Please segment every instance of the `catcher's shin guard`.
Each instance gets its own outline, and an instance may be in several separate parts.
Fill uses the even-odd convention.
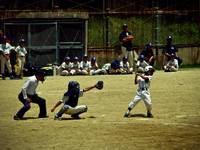
[[[69,107],[68,105],[64,105],[59,111],[56,115],[57,117],[61,117],[65,112],[66,111],[70,108]]]

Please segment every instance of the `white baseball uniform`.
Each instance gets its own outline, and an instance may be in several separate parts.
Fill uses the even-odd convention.
[[[130,103],[128,107],[128,108],[133,109],[140,100],[143,100],[147,109],[147,111],[151,111],[152,107],[151,98],[150,89],[149,91],[150,85],[150,83],[152,79],[152,76],[148,75],[148,76],[146,75],[144,76],[148,78],[148,81],[139,76],[138,76],[137,80],[138,84],[138,87],[136,95],[132,101]]]

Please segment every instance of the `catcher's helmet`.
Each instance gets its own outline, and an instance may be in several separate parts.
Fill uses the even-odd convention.
[[[80,91],[80,84],[76,81],[70,81],[68,84],[68,91],[72,92],[72,94],[78,94]]]

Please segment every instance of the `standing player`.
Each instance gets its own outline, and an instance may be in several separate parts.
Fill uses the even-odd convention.
[[[1,68],[2,78],[4,81],[6,76],[5,73],[6,73],[5,70],[5,66],[6,66],[10,74],[10,79],[13,79],[12,68],[11,70],[10,55],[10,51],[15,48],[13,47],[7,42],[5,41],[7,40],[5,36],[3,38],[2,44],[0,44],[0,54]]]
[[[46,103],[45,99],[44,99],[40,97],[36,94],[36,89],[38,85],[39,81],[44,82],[45,78],[44,72],[40,71],[38,71],[35,75],[28,78],[25,82],[23,86],[21,91],[18,96],[19,100],[22,102],[24,106],[18,111],[14,117],[14,120],[19,120],[23,119],[24,114],[31,108],[30,102],[38,104],[40,109],[39,118],[45,118],[49,116],[47,116],[46,107]]]
[[[93,86],[91,86],[82,90],[80,90],[80,84],[76,81],[70,81],[68,84],[68,88],[67,92],[63,95],[63,98],[56,103],[51,110],[51,112],[55,112],[54,111],[59,105],[63,103],[64,104],[57,114],[55,115],[54,120],[61,120],[61,118],[64,113],[70,115],[71,115],[71,117],[76,119],[80,119],[79,115],[87,111],[87,106],[85,105],[79,105],[78,107],[78,101],[80,96],[83,96],[83,93],[88,91],[94,88],[101,89],[103,88],[103,81],[99,81]]]
[[[142,98],[143,102],[144,101],[147,111],[147,117],[149,118],[153,118],[153,116],[151,112],[152,109],[151,96],[149,89],[150,87],[150,81],[151,81],[154,70],[155,69],[151,66],[147,66],[146,68],[145,66],[145,73],[143,74],[136,74],[135,79],[135,84],[138,84],[138,88],[137,93],[133,100],[129,103],[127,112],[124,115],[124,117],[129,117],[130,112]]]
[[[26,58],[27,52],[25,46],[24,48],[25,40],[24,39],[20,39],[19,42],[19,46],[17,46],[15,50],[16,50],[18,58],[18,63],[20,70],[19,78],[22,78],[23,76],[23,71],[26,60]]]
[[[119,40],[121,43],[122,57],[127,57],[129,62],[131,68],[132,67],[133,69],[134,65],[133,67],[134,63],[134,56],[132,48],[132,41],[134,38],[131,32],[128,31],[128,27],[127,24],[124,24],[122,28],[124,30],[120,33],[119,38]]]

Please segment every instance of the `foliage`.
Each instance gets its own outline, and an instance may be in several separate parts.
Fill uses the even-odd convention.
[[[147,42],[154,42],[153,36],[154,36],[155,29],[152,15],[148,15],[150,16],[144,16],[138,17],[140,16],[130,17],[111,17],[113,16],[108,17],[108,40],[110,44],[111,47],[115,47],[120,44],[119,43],[119,33],[120,33],[122,29],[121,28],[124,23],[128,24],[129,29],[133,34],[135,36],[134,45],[135,46],[143,47]],[[167,35],[172,35],[174,40],[175,45],[176,44],[196,44],[200,43],[199,39],[200,35],[198,23],[194,20],[186,20],[185,18],[179,19],[170,20],[169,18],[165,18],[165,16],[161,16],[159,22],[158,35],[158,39],[160,44],[165,44]],[[106,30],[105,26],[106,18],[91,16],[89,20],[89,44],[88,42],[89,47],[104,47],[105,45],[105,39],[106,33],[105,35]]]

